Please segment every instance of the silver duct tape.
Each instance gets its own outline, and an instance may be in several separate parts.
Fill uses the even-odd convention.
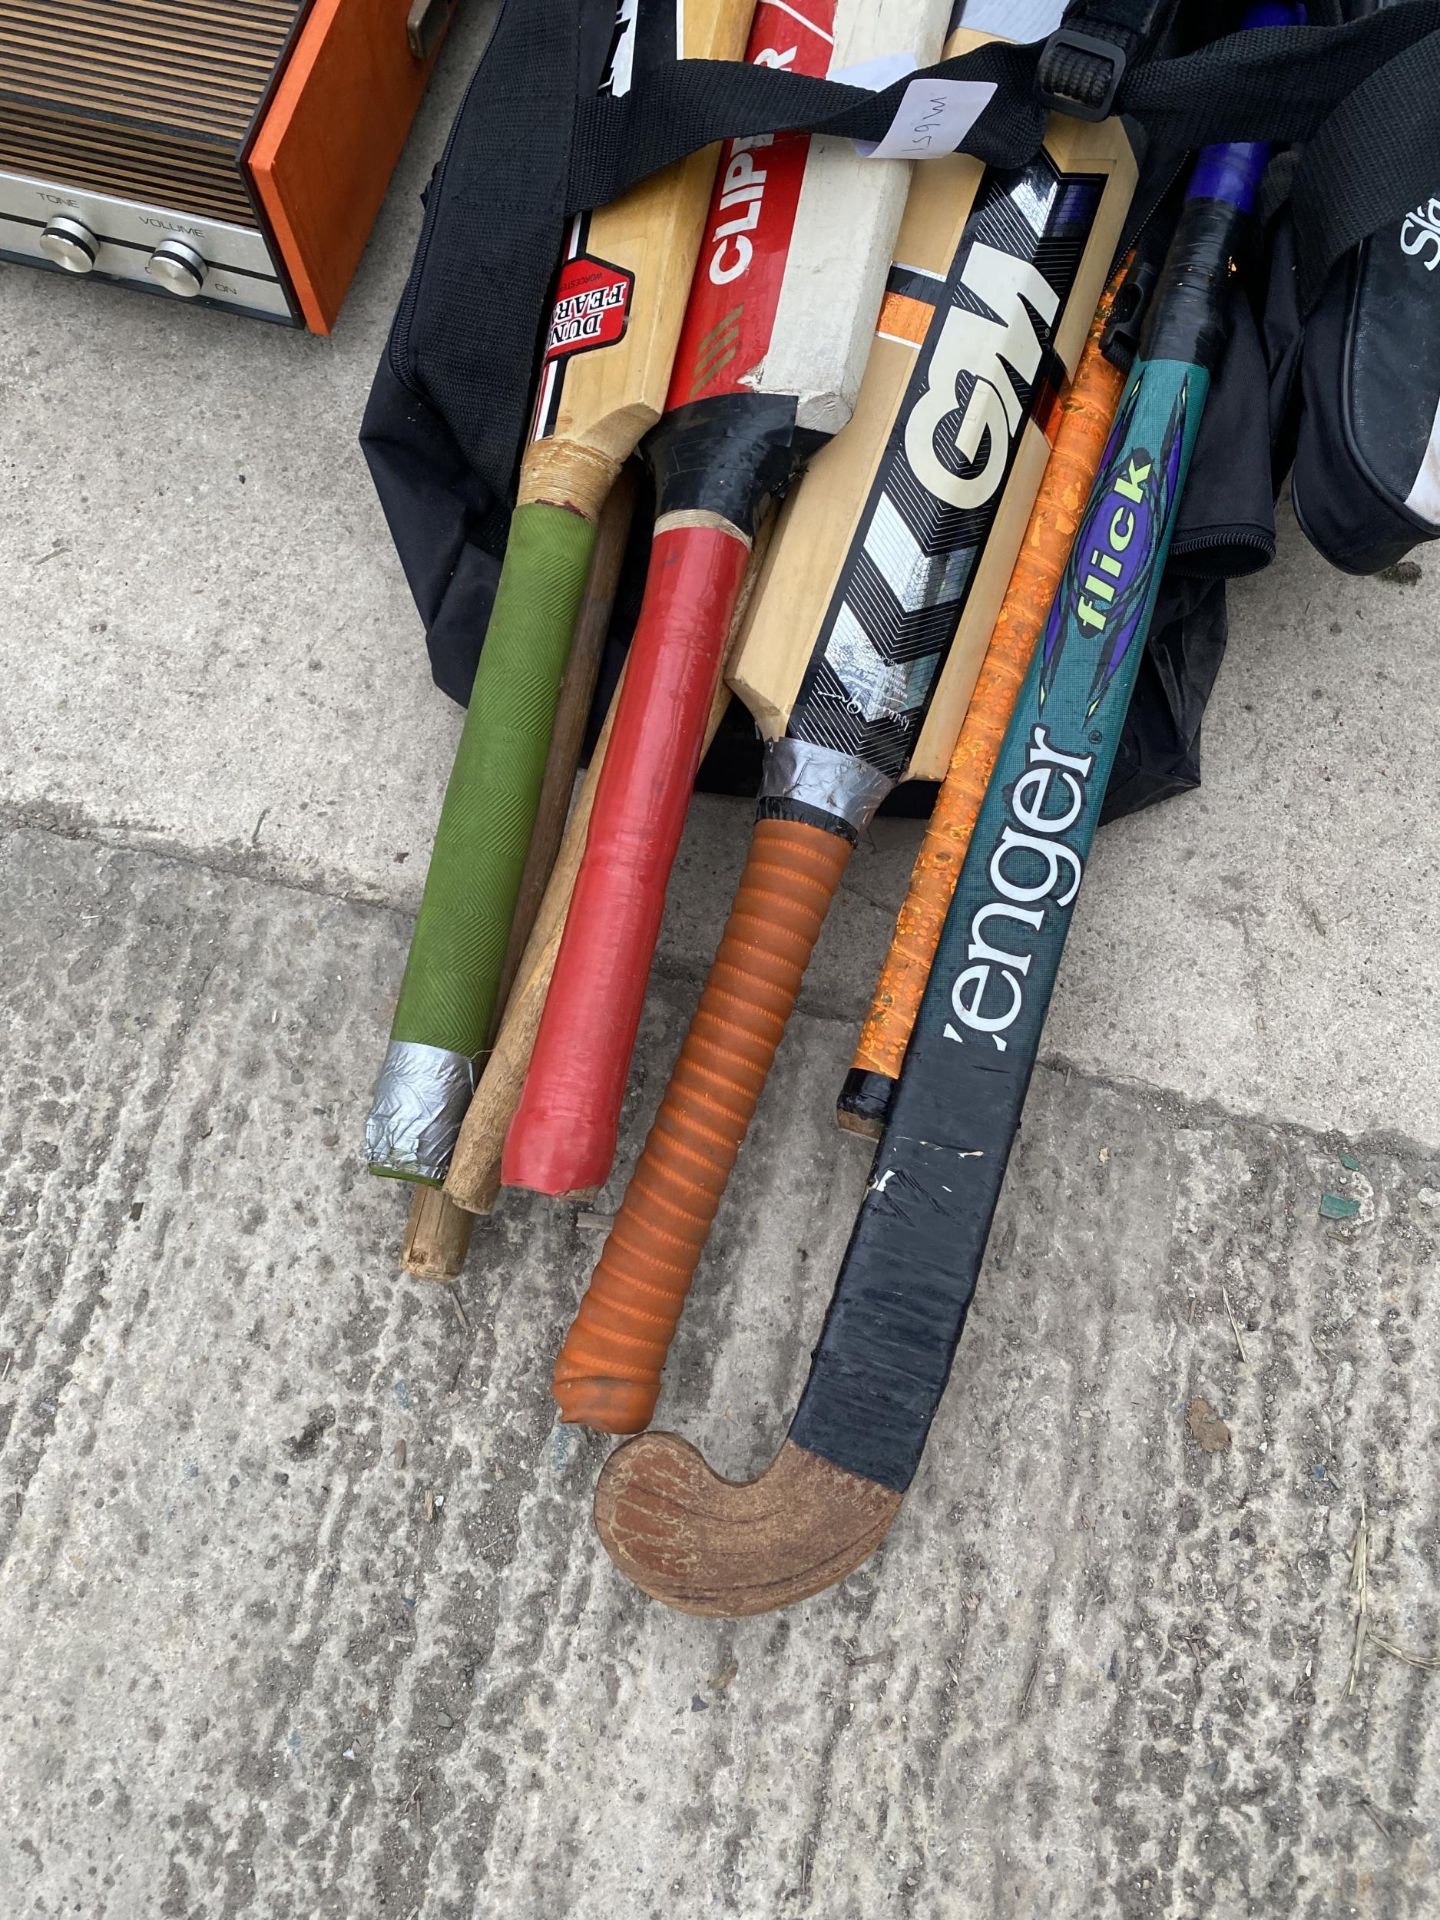
[[[760,787],[760,799],[787,799],[827,812],[848,823],[857,833],[866,826],[895,783],[890,778],[856,757],[806,741],[787,738],[766,744]]]
[[[446,1172],[477,1081],[477,1063],[468,1056],[446,1049],[419,1043],[391,1041],[378,1079],[366,1128],[366,1158],[371,1171],[422,1180],[440,1181]]]
[[[973,545],[931,555],[905,521],[899,508],[888,494],[882,494],[873,511],[863,548],[892,592],[902,612],[909,615],[960,599],[980,551]]]
[[[933,650],[909,661],[886,658],[848,604],[842,604],[834,621],[825,652],[825,661],[842,683],[855,711],[868,723],[903,720],[923,707],[939,665],[939,655]]]

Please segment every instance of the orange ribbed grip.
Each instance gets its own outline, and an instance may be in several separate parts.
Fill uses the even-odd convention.
[[[762,819],[756,823],[750,853],[714,964],[643,1152],[555,1367],[553,1389],[564,1420],[616,1435],[641,1431],[652,1416],[666,1355],[718,1206],[800,988],[802,978],[851,852],[851,842],[839,834],[795,821]]]
[[[1124,376],[1103,357],[1099,342],[1124,273],[1121,268],[1103,293],[1072,386],[1062,401],[1055,439],[1014,571],[922,845],[854,1057],[852,1072],[898,1077],[966,850],[1023,680],[1065,567],[1120,398]]]

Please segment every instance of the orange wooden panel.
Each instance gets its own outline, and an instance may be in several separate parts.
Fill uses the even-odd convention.
[[[248,157],[248,166],[298,296],[306,324],[318,334],[330,332],[371,230],[434,62],[414,58],[405,36],[408,0],[315,0]]]

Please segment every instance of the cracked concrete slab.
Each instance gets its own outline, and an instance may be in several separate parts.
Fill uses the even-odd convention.
[[[1440,1731],[1426,1659],[1440,1650],[1440,1502],[1433,1467],[1440,1342],[1440,1160],[1385,1138],[1341,1142],[1059,1069],[1039,1074],[979,1298],[923,1469],[887,1546],[855,1579],[787,1615],[735,1625],[682,1619],[645,1603],[610,1570],[587,1525],[601,1442],[554,1426],[544,1385],[555,1338],[596,1249],[572,1213],[518,1200],[481,1229],[459,1292],[401,1282],[392,1264],[401,1201],[336,1149],[368,1078],[367,1038],[406,940],[403,915],[32,831],[0,847],[0,960],[9,989],[3,1070],[5,1300],[0,1315],[0,1885],[14,1914],[324,1917],[767,1915],[1293,1915],[1428,1915],[1440,1818]],[[789,1416],[865,1174],[865,1153],[829,1125],[825,1097],[849,1043],[849,1023],[805,1015],[789,1037],[671,1367],[660,1415],[737,1475],[762,1466]],[[662,984],[648,1005],[628,1155],[672,1050],[686,995]],[[1369,1536],[1369,1644],[1348,1690],[1357,1614],[1349,1573],[1362,1510]],[[1349,1221],[1321,1217],[1327,1191],[1357,1202]]]

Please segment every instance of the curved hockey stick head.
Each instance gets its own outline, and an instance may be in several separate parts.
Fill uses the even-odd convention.
[[[787,1438],[772,1464],[751,1482],[736,1482],[715,1474],[695,1447],[671,1433],[647,1432],[619,1447],[605,1463],[595,1493],[595,1527],[615,1566],[644,1592],[678,1610],[702,1616],[736,1618],[762,1613],[803,1600],[844,1578],[870,1556],[887,1533],[903,1501],[903,1493],[847,1472]]]

